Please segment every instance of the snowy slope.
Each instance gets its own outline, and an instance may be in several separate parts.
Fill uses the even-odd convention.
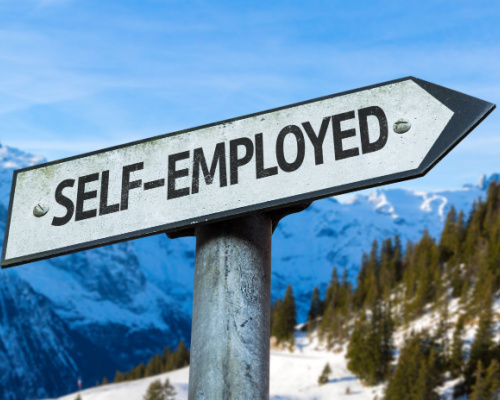
[[[194,267],[195,238],[168,239],[163,234],[0,271],[0,284],[11,289],[0,293],[0,391],[6,399],[52,396],[69,391],[79,374],[87,385],[92,385],[106,375],[112,379],[117,368],[125,370],[144,361],[167,345],[175,346],[182,337],[189,344]],[[292,284],[298,304],[299,320],[304,320],[314,284],[324,290],[330,278],[332,267],[346,268],[352,280],[357,274],[362,253],[368,251],[372,241],[399,234],[404,242],[418,239],[425,228],[438,237],[449,205],[468,211],[476,198],[484,197],[489,177],[482,179],[479,185],[470,185],[459,189],[425,193],[398,189],[379,189],[366,196],[357,196],[344,203],[331,198],[318,201],[302,213],[291,215],[281,221],[273,236],[272,275],[272,298],[282,297],[287,284]],[[2,242],[13,169],[44,162],[42,158],[0,145],[0,242]],[[68,353],[64,364],[49,363],[43,368],[26,361],[33,358],[32,353],[42,345],[40,339],[45,336],[54,338],[43,343],[44,355]],[[70,349],[77,349],[81,340],[86,341],[85,350],[87,359],[95,354],[103,355],[98,369]],[[42,305],[51,312],[51,317],[26,324]],[[4,304],[11,302],[17,310],[10,313]],[[31,382],[21,386],[15,382]],[[52,323],[52,318],[63,324]],[[11,334],[14,325],[17,333]]]
[[[354,375],[347,369],[343,353],[336,354],[319,349],[315,341],[311,342],[305,335],[298,333],[296,340],[297,346],[293,352],[285,351],[271,351],[270,374],[270,400],[297,400],[308,399],[325,400],[329,399],[372,400],[374,388],[364,387]],[[81,392],[82,400],[141,400],[149,385],[152,381],[159,378],[163,380],[169,378],[177,393],[176,400],[187,400],[188,389],[189,367],[183,369],[139,380],[89,389]],[[329,384],[318,386],[317,381],[326,363],[330,364],[333,372]],[[72,394],[59,398],[59,400],[74,400],[77,394]],[[347,395],[346,390],[349,386],[351,395]]]
[[[337,399],[364,400],[383,399],[385,384],[367,388],[348,370],[345,356],[346,346],[335,352],[326,350],[324,345],[314,336],[310,337],[296,329],[295,338],[296,345],[292,353],[288,350],[272,350],[270,357],[270,400],[324,400]],[[149,385],[154,379],[169,379],[177,393],[176,400],[184,400],[188,399],[189,367],[147,378],[116,384],[112,384],[81,391],[82,400],[141,400]],[[440,316],[438,311],[433,311],[394,332],[394,344],[398,351],[404,345],[405,340],[412,332],[416,333],[425,330],[432,334],[435,333]],[[450,343],[460,310],[458,299],[454,299],[449,302],[448,339]],[[474,339],[478,325],[477,319],[467,325],[463,337],[466,352]],[[438,389],[444,400],[452,400],[453,387],[458,381],[450,380]],[[319,386],[317,380],[327,362],[333,371],[327,384]],[[497,317],[494,328],[497,343],[500,338],[500,322]],[[500,298],[497,298],[493,307],[494,315],[500,315]],[[74,400],[78,393],[72,393],[56,400]],[[400,351],[396,352],[395,365]]]

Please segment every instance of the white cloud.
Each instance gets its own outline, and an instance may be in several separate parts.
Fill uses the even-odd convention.
[[[413,75],[498,104],[500,96],[500,54],[497,41],[475,42],[455,39],[446,35],[463,21],[478,21],[494,13],[486,7],[478,7],[465,13],[460,7],[452,7],[444,20],[437,22],[444,14],[432,15],[424,25],[409,9],[409,17],[392,19],[393,9],[365,3],[370,12],[339,7],[335,15],[324,9],[286,8],[282,4],[238,9],[236,5],[204,4],[183,8],[171,2],[172,11],[155,14],[145,8],[135,14],[135,8],[102,2],[88,6],[66,0],[40,0],[40,13],[22,21],[0,23],[0,132],[4,143],[47,156],[51,159],[90,151],[160,134],[405,76]],[[460,157],[494,159],[500,147],[492,121],[500,122],[496,111],[467,139],[454,150],[443,168],[454,169],[460,162]],[[63,12],[64,4],[70,4],[68,15]],[[337,36],[335,24],[342,24]],[[349,24],[360,19],[356,27]],[[332,25],[324,25],[329,18]]]

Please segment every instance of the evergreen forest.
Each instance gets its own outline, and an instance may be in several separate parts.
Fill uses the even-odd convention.
[[[128,371],[125,372],[117,371],[112,382],[116,383],[133,380],[154,376],[166,372],[175,370],[189,365],[190,353],[182,339],[175,350],[171,351],[169,347],[166,346],[162,354],[157,354],[150,358],[149,362],[146,364],[142,363]],[[104,377],[102,384],[104,385],[109,383],[107,377]]]
[[[348,367],[366,385],[376,385],[387,382],[385,400],[426,400],[439,399],[438,387],[447,381],[454,381],[454,396],[458,398],[465,395],[470,399],[496,399],[500,389],[500,344],[494,339],[494,326],[498,319],[493,309],[494,301],[500,289],[500,184],[492,181],[485,201],[477,200],[468,215],[451,207],[447,215],[441,237],[438,242],[425,231],[418,242],[402,244],[398,237],[388,238],[381,243],[373,242],[370,253],[363,255],[360,270],[355,287],[347,280],[346,270],[340,277],[337,269],[333,268],[330,283],[322,300],[318,288],[314,288],[306,328],[310,335],[316,335],[330,350],[347,348]],[[288,287],[283,300],[277,300],[272,307],[271,333],[277,343],[284,342],[293,345],[293,327],[296,317],[292,288]],[[425,330],[414,329],[415,322],[433,312],[437,317],[433,326]],[[404,332],[404,340],[396,360],[395,331]],[[465,343],[465,331],[478,326],[472,343]],[[459,305],[451,313],[449,309],[450,304]]]

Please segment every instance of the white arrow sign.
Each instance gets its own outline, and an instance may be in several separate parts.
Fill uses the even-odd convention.
[[[250,213],[274,209],[341,193],[424,175],[427,171],[494,109],[493,104],[411,77],[192,129],[165,135],[100,151],[15,171],[1,265],[6,267],[162,232],[171,232],[198,224]]]

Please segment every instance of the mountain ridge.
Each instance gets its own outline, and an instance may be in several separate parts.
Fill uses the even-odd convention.
[[[36,344],[41,331],[66,338],[68,343],[53,341],[47,348],[47,355],[66,351],[77,343],[76,334],[88,341],[89,351],[104,353],[107,358],[98,374],[74,355],[69,355],[75,366],[63,372],[56,365],[50,368],[51,373],[59,377],[56,383],[49,383],[48,372],[24,370],[15,359],[0,366],[0,373],[14,369],[15,375],[8,379],[32,382],[24,392],[0,380],[0,389],[10,388],[5,398],[51,397],[70,391],[79,375],[84,376],[84,386],[92,385],[104,375],[112,377],[117,368],[125,370],[147,359],[168,345],[174,347],[181,338],[189,344],[194,268],[195,238],[169,240],[165,235],[158,235],[3,270],[0,279],[0,285],[10,286],[23,293],[9,292],[9,303],[20,302],[16,320],[7,318],[6,308],[0,308],[0,349],[18,348],[21,360],[29,355],[20,344],[23,333]],[[353,282],[360,267],[361,255],[369,250],[373,239],[381,240],[399,234],[404,245],[407,240],[418,240],[425,228],[435,237],[439,237],[446,214],[452,204],[468,213],[474,201],[485,196],[488,182],[499,177],[499,173],[480,179],[479,185],[467,185],[459,189],[428,192],[389,188],[376,189],[368,195],[356,195],[345,201],[329,198],[316,201],[306,211],[283,218],[273,236],[272,263],[272,299],[281,298],[288,284],[294,286],[299,320],[304,320],[309,306],[312,288],[317,285],[323,293],[328,284],[333,266],[346,270]],[[45,159],[5,146],[0,146],[0,228],[4,231],[13,169],[39,164]],[[56,327],[60,323],[65,327],[57,330],[40,318],[31,330],[20,322],[29,314],[30,306],[34,310],[45,307],[50,311]],[[7,334],[11,325],[19,326],[19,335],[15,338]],[[0,294],[2,304],[7,302],[6,291]],[[71,383],[68,376],[75,376]],[[46,391],[41,396],[40,388]]]

